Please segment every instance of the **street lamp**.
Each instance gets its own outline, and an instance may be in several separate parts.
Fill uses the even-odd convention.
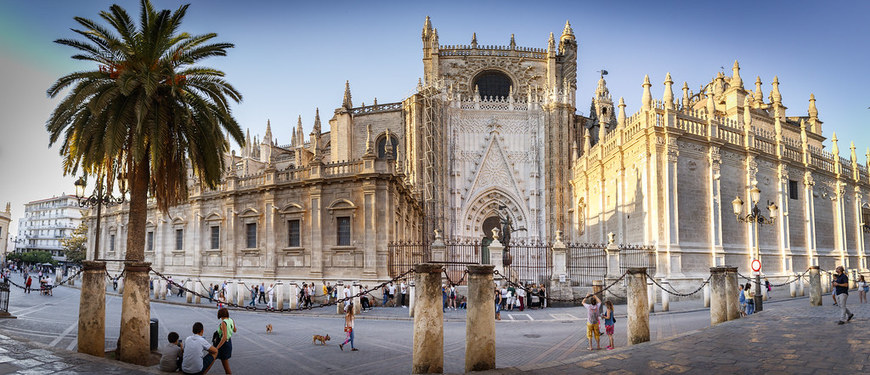
[[[104,192],[104,186],[102,181],[98,179],[97,187],[90,196],[85,197],[85,189],[87,185],[87,181],[84,177],[80,177],[74,184],[76,189],[76,196],[79,201],[79,206],[83,208],[88,207],[96,207],[97,211],[96,217],[94,257],[94,261],[99,260],[100,227],[101,225],[101,209],[103,205],[110,207],[117,204],[121,204],[125,202],[126,178],[126,174],[120,173],[117,178],[119,190],[122,195],[118,198],[114,197],[110,191]]]
[[[755,185],[750,191],[750,197],[752,201],[752,207],[749,213],[742,215],[744,202],[738,196],[732,201],[733,211],[738,222],[752,223],[755,235],[755,260],[759,260],[759,269],[755,275],[756,291],[754,299],[755,307],[756,311],[763,311],[760,277],[761,271],[761,266],[760,243],[758,233],[758,225],[774,224],[777,214],[778,208],[775,203],[768,201],[768,209],[770,212],[770,217],[766,218],[762,215],[758,206],[760,199],[761,192]]]

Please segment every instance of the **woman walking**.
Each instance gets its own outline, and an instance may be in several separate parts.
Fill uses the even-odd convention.
[[[218,350],[217,359],[221,361],[221,362],[226,374],[232,374],[228,361],[232,355],[232,336],[236,331],[236,327],[233,320],[229,316],[227,308],[222,308],[218,310],[217,316],[221,321],[218,331],[220,335],[221,339],[216,347]]]
[[[338,345],[343,352],[343,346],[349,342],[351,347],[351,351],[359,351],[354,346],[354,320],[353,305],[351,302],[345,309],[346,313],[344,330],[346,333],[346,340],[341,344]]]
[[[867,303],[867,297],[868,289],[870,289],[863,275],[859,275],[857,284],[859,292],[859,303]]]

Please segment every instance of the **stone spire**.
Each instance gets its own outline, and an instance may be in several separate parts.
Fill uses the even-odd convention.
[[[353,107],[352,102],[351,93],[349,85],[349,80],[346,80],[345,89],[343,99],[342,107],[346,109],[350,109]]]
[[[319,108],[316,108],[315,122],[314,123],[312,134],[316,134],[318,138],[322,132],[321,126],[321,122],[319,114]]]
[[[424,38],[432,34],[432,25],[429,16],[426,16],[424,23],[422,34]]]
[[[478,41],[476,36],[476,32],[474,32],[473,35],[471,42],[471,48],[476,49],[478,46]]]
[[[815,104],[816,100],[813,93],[812,95],[812,92],[809,101],[809,105],[808,112],[810,120],[818,120],[818,111]]]
[[[5,209],[6,214],[7,213],[11,213],[11,206],[10,202],[7,202]]]
[[[571,39],[573,40],[575,38],[572,27],[571,26],[569,20],[566,20],[566,23],[562,34],[560,38],[560,40]]]
[[[754,93],[753,98],[754,99],[756,108],[761,106],[763,103],[763,93],[761,87],[762,83],[759,75],[757,78],[755,84],[755,89]]]
[[[620,129],[625,127],[626,123],[626,115],[625,108],[626,106],[623,97],[620,97],[618,106],[619,108],[618,116],[617,121],[617,129]]]
[[[782,99],[779,88],[779,83],[778,78],[779,77],[775,76],[772,83],[773,88],[772,89],[770,96],[771,102],[776,104],[781,105]]]
[[[515,37],[514,34],[511,34],[510,41],[509,45],[511,50],[514,50],[516,47]]]
[[[665,88],[663,96],[664,107],[667,109],[674,109],[674,94],[672,88],[673,82],[669,71],[666,76],[666,80],[664,82]]]
[[[372,138],[372,133],[371,124],[367,124],[367,128],[366,149],[365,156],[374,156],[374,144]]]
[[[806,124],[804,119],[801,119],[800,124],[800,134],[802,145],[806,145],[808,141]]]
[[[267,127],[262,143],[263,144],[271,145],[273,140],[273,138],[271,128],[270,121],[271,120],[267,119]]]
[[[297,142],[296,132],[295,129],[291,129],[291,148],[296,146]]]
[[[737,60],[736,59],[732,68],[732,78],[730,82],[731,87],[736,87],[742,89],[743,89],[743,82],[739,74],[739,70],[740,70],[739,64]]]
[[[297,123],[296,136],[297,142],[296,146],[302,146],[304,143],[304,135],[302,126],[302,122],[301,115],[299,115],[298,118]]]
[[[572,142],[572,160],[575,160],[579,158],[579,148],[577,143],[577,139]]]
[[[714,80],[713,89],[715,96],[719,97],[723,97],[723,94],[725,90],[724,83],[724,75],[722,72],[718,72],[717,75]]]
[[[713,119],[715,115],[715,92],[712,91],[708,93],[706,100],[706,105],[705,107],[707,116],[709,120]]]
[[[244,157],[249,156],[251,155],[252,143],[253,145],[252,140],[250,134],[250,129],[247,129],[245,141],[245,145],[243,154],[242,156]]]
[[[373,106],[377,106],[378,104],[376,96],[373,101]]]
[[[473,100],[476,102],[480,101],[481,99],[479,92],[478,84],[474,86]]]
[[[609,96],[609,90],[606,86],[606,82],[602,74],[599,79],[595,94],[597,98],[605,98]]]
[[[651,85],[648,75],[645,75],[644,81],[642,85],[643,89],[642,102],[642,109],[648,109],[646,110],[652,109],[653,103],[652,105],[651,93],[650,89]]]
[[[555,54],[555,47],[556,49],[554,35],[551,31],[548,43],[548,53],[552,53]]]
[[[850,144],[850,156],[851,160],[853,163],[854,165],[857,161],[856,148],[853,140]]]
[[[588,154],[592,146],[591,143],[591,137],[590,132],[588,129],[585,133],[584,131],[584,137],[583,154],[586,155]]]
[[[682,88],[683,95],[682,102],[682,107],[684,110],[688,108],[690,104],[689,89],[687,82],[684,81],[684,84]]]
[[[835,132],[834,132],[831,139],[832,145],[832,152],[835,159],[834,162],[838,162],[839,160],[839,153],[838,140]]]
[[[749,96],[744,97],[743,110],[744,110],[743,115],[743,119],[744,127],[748,130],[746,131],[751,131],[752,116],[751,115],[751,100]]]
[[[599,117],[598,126],[599,124],[598,141],[600,143],[602,143],[607,133],[607,123],[602,121],[601,122]]]
[[[391,133],[389,129],[389,128],[386,129],[385,158],[387,159],[391,159],[394,154],[393,153],[393,146],[391,138]]]

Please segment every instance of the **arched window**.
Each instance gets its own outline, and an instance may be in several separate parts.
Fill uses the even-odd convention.
[[[494,97],[500,99],[506,99],[510,93],[512,82],[510,78],[504,73],[497,71],[484,71],[474,78],[474,84],[477,88],[481,97]]]
[[[385,159],[386,155],[386,141],[387,139],[385,135],[382,135],[378,140],[377,145],[378,155],[377,153],[379,159]],[[388,160],[395,160],[397,155],[398,145],[399,140],[395,135],[391,134],[390,136],[392,148],[392,152],[391,156]]]

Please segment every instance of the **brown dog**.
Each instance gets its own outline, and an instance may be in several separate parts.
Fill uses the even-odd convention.
[[[314,344],[318,341],[322,342],[321,343],[321,345],[325,345],[325,342],[330,340],[330,336],[328,334],[325,336],[317,335],[313,335],[313,339],[312,343]]]
[[[273,328],[271,324],[267,324],[266,327],[266,332],[268,333],[272,333],[273,329]]]

